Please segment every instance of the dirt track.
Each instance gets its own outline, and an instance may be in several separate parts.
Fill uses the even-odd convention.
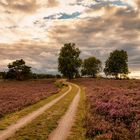
[[[68,136],[70,133],[70,131],[74,122],[74,118],[76,114],[77,109],[80,98],[80,94],[81,90],[76,84],[75,86],[79,89],[77,94],[70,105],[69,108],[65,114],[60,121],[57,128],[50,134],[49,139],[50,140],[66,140]]]
[[[71,91],[72,87],[70,85],[68,90],[69,91],[67,91],[63,94],[57,98],[50,102],[45,105],[39,109],[29,114],[21,119],[17,121],[17,123],[10,126],[5,130],[4,130],[0,132],[0,140],[5,140],[15,134],[15,132],[19,130],[21,128],[25,126],[33,120],[42,114],[48,109],[55,104],[67,94]]]

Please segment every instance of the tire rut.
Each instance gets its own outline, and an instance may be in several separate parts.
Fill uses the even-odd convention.
[[[68,91],[67,91],[60,96],[56,98],[42,107],[35,111],[27,115],[16,122],[16,124],[13,124],[8,127],[6,127],[8,128],[0,132],[0,140],[5,140],[14,135],[16,132],[17,131],[21,128],[25,126],[35,119],[36,118],[42,114],[51,107],[55,104],[66,95],[71,91],[72,88],[69,84],[69,88]]]
[[[48,139],[49,140],[66,140],[70,133],[70,131],[74,122],[75,119],[74,118],[76,115],[76,113],[78,105],[80,98],[80,94],[81,90],[80,87],[74,84],[72,85],[75,85],[78,89],[78,91],[69,107],[64,116],[62,116],[61,120],[59,122],[58,126],[50,135]]]

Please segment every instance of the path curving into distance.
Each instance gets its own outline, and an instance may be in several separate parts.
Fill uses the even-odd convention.
[[[70,131],[73,125],[75,119],[74,119],[76,115],[77,110],[79,101],[80,101],[80,93],[81,91],[80,87],[74,84],[72,84],[78,88],[78,91],[72,102],[69,107],[64,116],[62,116],[61,120],[60,120],[57,128],[50,134],[49,139],[50,140],[66,140],[70,133]]]
[[[69,87],[69,89],[64,93],[60,96],[56,98],[42,107],[37,110],[32,112],[33,113],[30,113],[24,117],[20,119],[14,124],[13,124],[6,129],[0,132],[0,140],[5,140],[14,135],[16,132],[17,131],[21,128],[25,126],[32,121],[42,114],[51,107],[55,104],[66,95],[70,92],[72,88],[70,84]]]

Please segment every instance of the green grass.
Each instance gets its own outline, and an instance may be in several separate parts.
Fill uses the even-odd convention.
[[[45,105],[47,103],[48,103],[54,99],[58,97],[64,93],[68,90],[68,87],[64,86],[66,87],[62,88],[62,90],[58,93],[46,98],[47,99],[44,99],[34,104],[24,108],[24,109],[21,110],[10,114],[5,116],[6,117],[1,118],[0,121],[0,130],[4,130],[5,129],[10,125],[16,123],[18,119],[19,120],[21,118],[34,111]]]
[[[53,130],[58,126],[58,122],[65,113],[67,110],[70,104],[75,96],[77,92],[77,88],[76,87],[72,85],[72,90],[63,98],[57,103],[48,110],[38,117],[25,127],[21,129],[11,138],[8,140],[46,140],[51,132]]]
[[[81,94],[80,101],[78,106],[78,110],[76,116],[74,126],[72,127],[70,137],[69,135],[68,140],[86,140],[85,133],[86,133],[86,129],[84,128],[85,114],[85,90],[82,86],[81,89]]]

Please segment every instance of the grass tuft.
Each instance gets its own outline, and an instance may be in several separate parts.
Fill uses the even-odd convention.
[[[85,122],[85,88],[83,87],[81,87],[81,92],[80,101],[78,106],[78,110],[76,115],[75,122],[74,126],[72,127],[70,137],[69,135],[68,140],[86,140],[85,133],[86,135],[86,129],[84,128]]]

